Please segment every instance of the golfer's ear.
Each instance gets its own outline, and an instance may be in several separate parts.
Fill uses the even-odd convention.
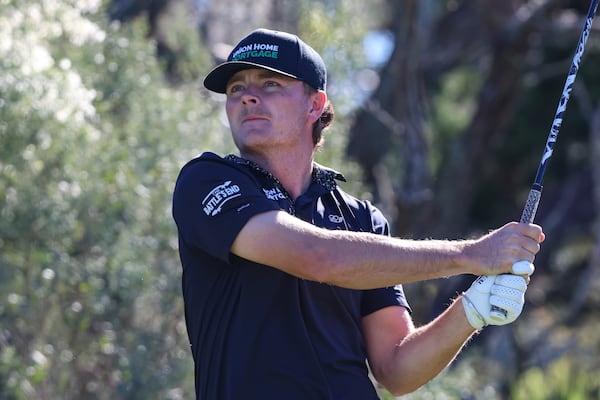
[[[311,123],[317,121],[321,116],[323,112],[325,105],[327,102],[327,95],[323,90],[318,90],[317,92],[311,95],[311,108],[309,111],[309,118],[311,119]]]

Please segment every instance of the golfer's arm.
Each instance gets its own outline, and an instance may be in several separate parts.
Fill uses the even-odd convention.
[[[256,215],[247,222],[234,241],[231,251],[238,256],[279,269],[302,278],[350,288],[365,289],[389,286],[395,284],[436,278],[470,272],[462,256],[462,248],[467,241],[410,241],[374,234],[336,230],[328,230],[316,227],[282,211],[273,211]]]
[[[388,307],[363,318],[363,330],[366,339],[370,365],[376,379],[393,394],[397,396],[412,392],[435,377],[451,363],[475,331],[467,321],[461,301],[457,299],[438,317],[428,324],[415,329],[406,310],[400,307]]]

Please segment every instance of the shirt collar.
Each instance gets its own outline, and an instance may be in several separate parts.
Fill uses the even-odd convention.
[[[330,168],[321,165],[313,161],[312,180],[313,182],[318,184],[329,191],[334,190],[337,186],[337,180],[346,182],[346,180],[342,173]],[[259,172],[276,181],[279,182],[271,173],[256,163],[252,161],[243,158],[236,155],[230,154],[225,157],[226,160],[233,162],[239,165],[243,165],[248,167],[255,171]]]

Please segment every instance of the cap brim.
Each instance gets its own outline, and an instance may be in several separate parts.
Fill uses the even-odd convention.
[[[236,73],[242,70],[254,68],[266,69],[289,77],[297,79],[297,77],[291,74],[269,67],[256,63],[241,61],[230,61],[219,65],[210,71],[205,78],[203,82],[205,87],[209,90],[219,93],[226,93],[227,84],[230,78]]]

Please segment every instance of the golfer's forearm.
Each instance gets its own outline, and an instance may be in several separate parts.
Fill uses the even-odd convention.
[[[404,339],[396,348],[391,350],[392,354],[387,368],[380,372],[378,379],[389,391],[396,395],[400,395],[412,392],[432,379],[450,364],[475,331],[469,324],[465,316],[460,298],[452,304],[447,310],[432,322],[419,328]]]
[[[360,289],[373,288],[456,275],[468,272],[462,254],[464,242],[430,240],[422,241],[404,240],[376,235],[335,231],[314,250],[315,264],[320,267],[313,272],[318,280],[339,286]]]
[[[301,278],[357,289],[367,289],[447,276],[470,272],[463,252],[466,241],[409,241],[375,234],[344,231],[333,231],[319,228],[299,220],[282,212],[267,212],[253,217],[239,233],[231,249],[233,253],[253,261],[274,267]]]

